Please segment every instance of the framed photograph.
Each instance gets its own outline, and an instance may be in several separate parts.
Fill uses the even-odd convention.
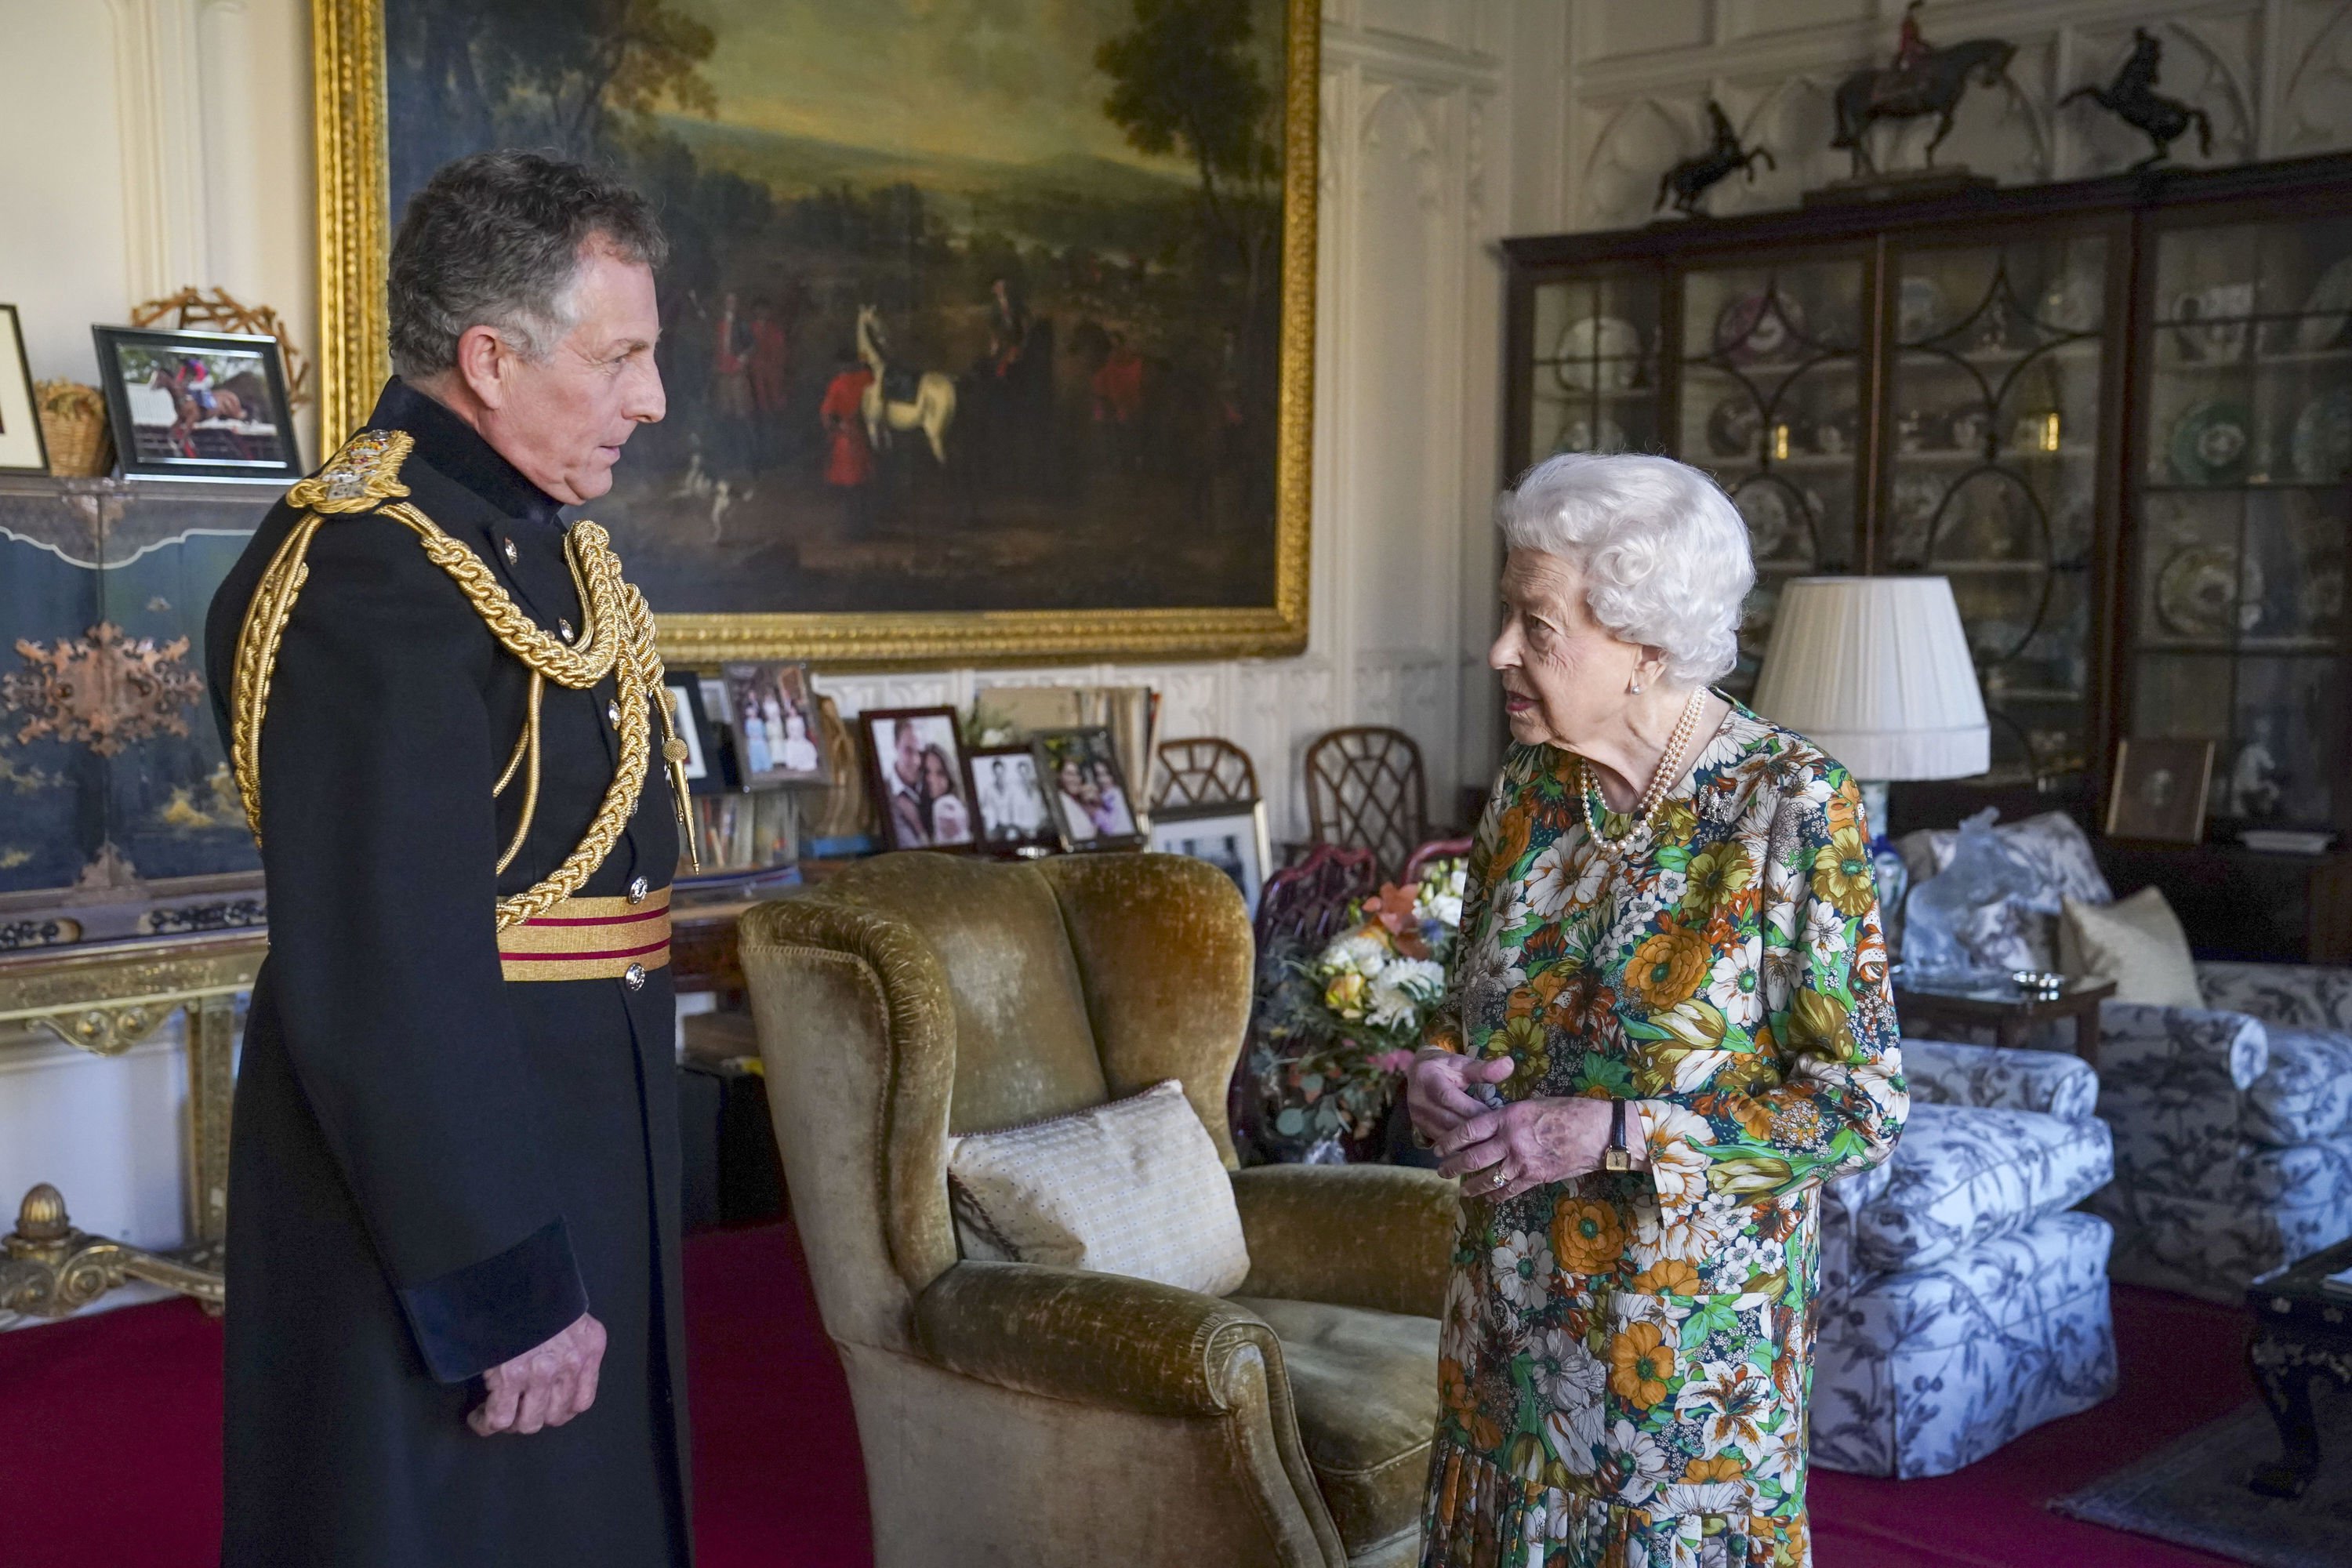
[[[1234,0],[1210,30],[1171,25],[1154,5],[1000,0],[980,23],[967,8],[681,3],[551,6],[542,0],[310,0],[320,194],[322,429],[332,442],[363,421],[385,375],[384,272],[397,215],[439,165],[491,147],[544,148],[614,169],[660,201],[673,251],[660,285],[667,417],[632,438],[596,515],[660,616],[664,655],[685,666],[785,657],[935,664],[1296,655],[1307,637],[1319,17],[1314,0]]]
[[[1078,849],[1138,847],[1145,842],[1108,728],[1098,726],[1043,731],[1031,738],[1037,773],[1054,812],[1054,823],[1066,847]]]
[[[724,675],[737,760],[745,788],[795,784],[824,785],[830,778],[822,744],[818,710],[806,664],[793,662],[727,665]]]
[[[863,736],[886,846],[890,849],[968,848],[975,843],[976,825],[971,778],[964,757],[955,710],[941,707],[866,711],[855,720]]]
[[[981,842],[990,848],[1013,851],[1059,847],[1061,839],[1038,775],[1034,752],[1027,744],[976,748],[971,754]]]
[[[302,477],[278,342],[272,336],[94,326],[100,373],[120,468],[125,476],[188,479],[293,480]]]
[[[0,472],[46,473],[49,469],[45,442],[16,307],[0,303]]]
[[[2216,747],[2211,740],[2120,739],[2105,826],[2110,837],[2193,844],[2202,840],[2209,787]]]
[[[1251,801],[1167,809],[1155,813],[1150,823],[1150,847],[1157,852],[1182,855],[1210,862],[1226,874],[1240,891],[1253,921],[1256,915],[1263,885],[1271,858],[1266,811],[1262,802]]]
[[[709,795],[736,787],[730,778],[721,749],[716,742],[703,701],[702,681],[691,673],[665,671],[665,686],[677,734],[688,748],[685,770],[690,795]]]

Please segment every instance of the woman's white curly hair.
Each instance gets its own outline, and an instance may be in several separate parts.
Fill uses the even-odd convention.
[[[1531,468],[1497,503],[1497,522],[1507,548],[1539,552],[1569,560],[1583,575],[1588,607],[1600,626],[1626,642],[1656,647],[1664,655],[1665,681],[1674,686],[1699,686],[1717,680],[1735,668],[1743,604],[1755,580],[1748,527],[1727,496],[1706,473],[1667,458],[1636,454],[1561,454]]]

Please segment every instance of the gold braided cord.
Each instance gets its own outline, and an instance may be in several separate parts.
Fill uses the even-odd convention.
[[[541,681],[535,672],[530,676],[529,715],[524,729],[519,733],[516,744],[505,767],[493,785],[491,793],[493,800],[500,798],[521,767],[535,734],[534,719]]]
[[[586,521],[574,523],[566,539],[567,552],[587,625],[580,647],[570,646],[545,632],[516,605],[480,558],[404,500],[379,509],[414,531],[429,558],[448,574],[500,644],[533,673],[531,710],[518,755],[527,747],[531,792],[520,826],[499,868],[509,864],[528,828],[537,790],[537,701],[543,679],[584,690],[615,671],[621,717],[619,763],[598,811],[579,844],[549,878],[496,904],[499,931],[534,918],[575,892],[604,860],[634,815],[650,760],[650,700],[663,679],[653,617],[641,594],[625,580],[604,530]],[[271,670],[297,595],[309,573],[304,556],[321,520],[311,512],[290,532],[258,584],[240,634],[232,729],[232,764],[249,824],[259,842],[259,740]],[[510,763],[499,788],[513,776]]]
[[[316,512],[306,514],[289,531],[256,587],[241,626],[234,672],[232,726],[232,769],[248,826],[257,846],[260,842],[259,755],[261,723],[279,643],[296,595],[308,577],[307,549],[321,521]]]
[[[520,814],[511,839],[494,867],[497,874],[503,874],[518,855],[532,825],[541,782],[541,703],[546,682],[533,670],[530,677],[525,723],[519,742],[518,759],[528,753],[528,771]],[[506,775],[493,787],[493,799],[498,798],[512,777],[514,764],[510,763]]]

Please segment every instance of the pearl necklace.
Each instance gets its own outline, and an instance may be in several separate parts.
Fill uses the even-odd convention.
[[[1590,761],[1578,753],[1576,780],[1584,823],[1591,839],[1607,852],[1638,847],[1649,838],[1652,818],[1681,775],[1683,758],[1692,740],[1706,695],[1704,688],[1696,688],[1689,696],[1650,782],[1635,807],[1632,825],[1621,837],[1611,838],[1601,832],[1591,804],[1598,788]]]

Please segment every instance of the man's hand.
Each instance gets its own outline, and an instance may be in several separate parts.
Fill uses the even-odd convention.
[[[1611,1135],[1612,1102],[1606,1100],[1577,1097],[1538,1097],[1470,1116],[1434,1142],[1443,1158],[1442,1173],[1464,1178],[1464,1194],[1499,1203],[1538,1187],[1570,1179],[1600,1168]]]
[[[527,1435],[562,1425],[590,1409],[596,1394],[601,1360],[607,1344],[606,1330],[593,1315],[583,1314],[553,1338],[483,1374],[488,1398],[467,1416],[474,1432],[485,1436],[506,1432]]]
[[[1428,1047],[1420,1052],[1407,1075],[1405,1092],[1407,1108],[1415,1131],[1433,1145],[1456,1130],[1464,1121],[1486,1112],[1489,1102],[1476,1098],[1473,1086],[1499,1084],[1516,1069],[1507,1058],[1475,1060],[1454,1052]]]

